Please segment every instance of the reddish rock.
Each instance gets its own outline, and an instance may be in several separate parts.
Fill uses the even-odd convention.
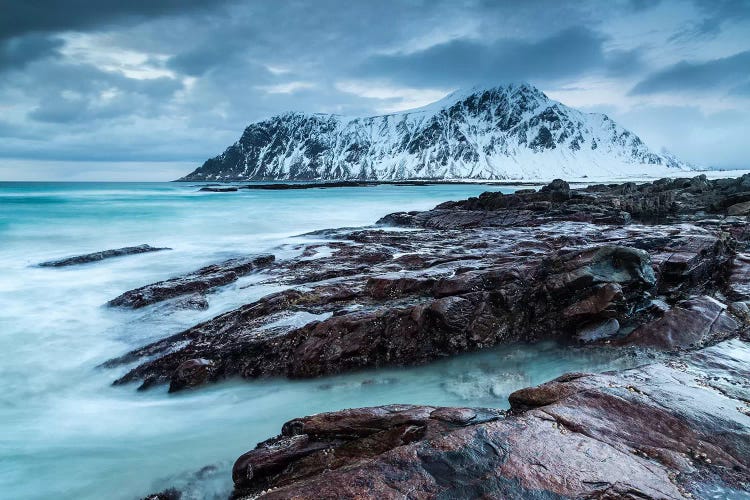
[[[193,273],[148,285],[126,292],[106,303],[110,306],[138,309],[155,303],[181,296],[204,292],[234,282],[240,277],[260,268],[267,267],[273,263],[274,255],[263,255],[244,259],[234,259],[202,268]]]
[[[106,366],[143,360],[115,383],[142,381],[141,388],[174,381],[177,368],[188,359],[210,359],[214,364],[204,383],[232,376],[251,378],[270,376],[310,377],[370,367],[411,365],[509,342],[554,339],[566,342],[637,344],[667,349],[700,347],[739,333],[738,312],[718,311],[710,298],[743,300],[748,274],[744,253],[733,260],[736,247],[744,244],[724,231],[737,221],[690,214],[694,208],[719,214],[725,210],[722,199],[740,194],[742,180],[719,184],[701,177],[641,185],[629,184],[570,190],[561,182],[539,192],[508,195],[489,193],[465,201],[444,203],[434,210],[397,215],[390,222],[421,227],[419,231],[402,231],[337,229],[315,232],[316,242],[294,248],[296,257],[267,264],[265,284],[290,287],[110,361]],[[219,280],[256,269],[250,260],[230,265],[211,266],[182,279],[154,284],[121,296],[134,307]],[[623,210],[640,220],[660,219],[660,225],[631,224],[620,216]],[[325,257],[316,258],[323,246],[327,251]],[[173,383],[173,391],[184,385]]]
[[[400,297],[400,296],[420,293],[425,292],[431,289],[434,283],[434,279],[430,278],[419,279],[419,277],[397,276],[376,276],[371,278],[367,281],[366,288],[366,292],[372,297],[376,299],[384,299]]]
[[[727,312],[727,306],[710,297],[703,296],[683,302],[666,312],[663,317],[639,327],[622,342],[668,349],[698,347],[718,341],[737,334],[741,324]]]
[[[235,498],[458,498],[651,498],[682,499],[689,495],[702,498],[703,485],[723,485],[728,497],[750,481],[750,421],[745,402],[750,400],[750,389],[746,382],[750,372],[750,346],[736,339],[686,356],[678,362],[669,361],[622,372],[597,375],[570,374],[541,385],[511,394],[512,415],[505,416],[495,410],[401,406],[367,408],[322,414],[291,421],[284,426],[281,435],[258,445],[235,462]]]

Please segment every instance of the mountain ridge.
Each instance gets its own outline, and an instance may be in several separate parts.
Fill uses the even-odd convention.
[[[455,91],[435,102],[419,108],[374,116],[352,117],[321,113],[287,112],[250,124],[237,142],[179,181],[290,180],[389,180],[422,179],[526,180],[559,177],[586,177],[661,174],[667,169],[689,170],[690,166],[670,155],[652,152],[637,135],[618,125],[605,114],[582,112],[551,99],[528,83],[515,83],[492,87],[476,86]]]

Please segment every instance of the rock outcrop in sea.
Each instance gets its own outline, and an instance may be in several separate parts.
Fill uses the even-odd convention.
[[[64,258],[56,260],[48,261],[37,264],[41,267],[64,267],[89,263],[96,262],[106,259],[123,256],[167,250],[171,250],[171,248],[163,247],[153,247],[147,244],[142,245],[112,249],[74,256]]]
[[[630,370],[600,374],[575,373],[511,394],[509,411],[493,408],[448,408],[402,405],[347,410],[299,418],[286,423],[280,433],[237,459],[233,474],[236,498],[572,498],[680,498],[706,496],[713,488],[729,496],[750,486],[750,343],[750,231],[748,227],[750,175],[735,179],[710,180],[701,177],[573,188],[560,179],[536,191],[528,188],[509,195],[492,191],[467,200],[446,202],[429,211],[389,214],[374,227],[320,231],[296,248],[297,256],[269,260],[246,271],[263,273],[258,282],[283,286],[282,290],[107,362],[107,366],[134,364],[115,384],[140,383],[141,390],[167,383],[170,391],[184,390],[232,377],[314,377],[367,368],[413,365],[510,342],[533,342],[548,339],[593,350],[602,346],[658,353],[658,361]],[[207,293],[220,284],[210,277],[238,265],[233,261],[173,281]],[[148,295],[150,303],[175,300],[171,294]],[[138,289],[121,297],[146,296]]]
[[[169,382],[172,391],[230,377],[312,377],[365,368],[411,365],[508,342],[553,339],[570,342],[649,346],[675,349],[704,345],[737,335],[743,322],[726,308],[729,301],[745,300],[747,267],[743,251],[748,232],[745,216],[726,216],[729,208],[750,198],[750,177],[733,180],[709,181],[703,178],[667,180],[642,185],[626,184],[571,190],[564,181],[556,181],[538,191],[524,190],[508,196],[497,192],[458,202],[446,202],[427,212],[390,214],[380,221],[381,227],[321,231],[313,236],[328,240],[301,246],[297,257],[275,261],[263,256],[211,266],[192,274],[129,291],[109,303],[137,308],[184,293],[205,292],[236,279],[238,272],[254,272],[262,262],[267,283],[287,288],[111,361],[107,365],[144,360],[115,383],[141,382],[141,388]],[[394,225],[420,229],[408,232],[389,230]]]

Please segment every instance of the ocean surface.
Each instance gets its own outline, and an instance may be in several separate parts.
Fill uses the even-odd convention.
[[[410,369],[388,369],[306,381],[268,380],[250,382],[235,380],[172,395],[163,387],[137,393],[134,386],[112,387],[110,383],[129,368],[105,369],[96,366],[133,348],[174,333],[278,289],[252,285],[259,278],[247,276],[209,296],[208,311],[177,311],[158,305],[131,312],[108,308],[102,305],[124,291],[232,257],[270,250],[280,258],[292,254],[293,244],[305,241],[304,232],[333,227],[364,226],[393,211],[428,209],[445,200],[462,199],[489,190],[515,191],[514,187],[478,185],[392,186],[276,191],[243,190],[227,193],[203,193],[193,184],[158,183],[0,183],[0,499],[134,499],[173,485],[185,489],[185,499],[225,498],[231,489],[230,470],[233,460],[259,442],[278,433],[283,422],[294,417],[328,410],[393,403],[507,407],[507,395],[518,388],[537,384],[571,370],[595,371],[632,366],[640,360],[609,351],[563,348],[552,343],[507,346]],[[143,243],[174,248],[170,251],[129,256],[68,268],[41,268],[34,265],[46,260]]]

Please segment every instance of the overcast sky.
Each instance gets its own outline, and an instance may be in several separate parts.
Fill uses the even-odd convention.
[[[0,180],[169,180],[183,175],[234,142],[248,123],[287,110],[364,115],[400,110],[427,104],[460,87],[526,80],[561,102],[588,111],[605,112],[657,150],[665,147],[689,163],[726,168],[750,168],[750,0],[663,1],[637,0],[576,2],[544,1],[385,1],[77,0],[0,0]]]

